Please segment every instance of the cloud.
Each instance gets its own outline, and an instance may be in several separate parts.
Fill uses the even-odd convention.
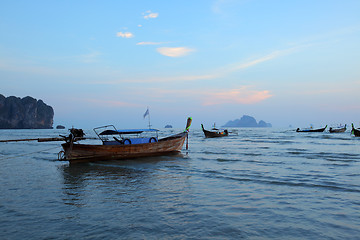
[[[246,62],[234,64],[229,68],[228,69],[230,72],[248,68],[264,62],[272,60],[279,57],[287,55],[294,52],[300,48],[298,47],[288,49],[275,51],[269,54]]]
[[[101,54],[100,52],[96,51],[91,53],[83,55],[80,56],[80,60],[85,63],[92,63],[97,61],[98,56],[102,55]]]
[[[172,57],[182,57],[187,55],[196,50],[185,47],[177,47],[173,48],[167,47],[160,47],[162,48],[157,48],[157,51],[161,54],[165,56]]]
[[[104,80],[91,82],[91,84],[108,85],[117,85],[123,83],[164,83],[173,82],[180,81],[178,82],[190,81],[194,81],[212,79],[219,77],[216,75],[212,75],[208,74],[210,75],[188,75],[178,76],[158,77],[144,77],[125,79],[121,79],[110,81],[102,81]]]
[[[147,15],[143,16],[145,17],[143,18],[147,20],[152,18],[156,18],[160,15],[157,13],[152,13],[151,11],[147,11]]]
[[[193,81],[211,79],[216,78],[216,76],[212,75],[185,75],[181,76],[163,77],[152,78],[147,80],[149,82],[171,82],[178,81],[182,82],[187,81]]]
[[[22,59],[21,60],[17,59],[0,59],[0,70],[6,72],[11,72],[31,74],[39,75],[52,76],[57,76],[64,73],[63,71],[60,71],[56,68],[54,68],[43,66],[37,63],[38,62],[33,62]]]
[[[159,45],[169,43],[167,42],[140,42],[135,45]]]
[[[131,38],[135,36],[130,32],[123,32],[125,33],[121,32],[119,32],[115,35],[118,37],[127,38]]]
[[[129,107],[140,106],[137,104],[131,103],[119,101],[110,100],[92,99],[84,99],[84,101],[89,103],[104,107]]]
[[[253,60],[243,63],[237,66],[236,69],[245,69],[263,62],[271,60],[279,56],[279,52],[276,52],[272,53],[263,57]]]
[[[216,91],[206,93],[203,103],[206,106],[224,104],[252,104],[260,102],[268,98],[272,97],[272,96],[268,90],[259,91],[257,90],[253,90],[249,89],[249,86],[244,86],[237,89],[226,90]]]
[[[177,99],[185,96],[189,99],[191,99],[199,101],[204,106],[209,106],[230,104],[245,105],[255,104],[265,100],[272,96],[268,90],[255,90],[251,89],[251,86],[243,86],[233,89],[220,89],[216,90],[206,89],[161,89],[162,88],[151,89],[150,93],[157,97],[159,99],[167,99],[168,102],[171,99]]]
[[[261,57],[247,61],[239,63],[232,64],[209,71],[203,73],[191,75],[173,76],[162,76],[147,78],[142,77],[142,78],[121,79],[109,82],[101,82],[101,84],[108,84],[113,85],[119,84],[125,82],[135,82],[139,83],[154,82],[165,82],[188,81],[194,81],[225,78],[227,75],[256,65],[276,58],[288,54],[295,51],[299,47],[276,51]],[[160,54],[171,57],[179,57],[184,56],[195,50],[188,48],[184,47],[172,48],[166,47],[162,47],[157,49]],[[161,43],[151,42],[140,42],[136,45],[156,45]]]

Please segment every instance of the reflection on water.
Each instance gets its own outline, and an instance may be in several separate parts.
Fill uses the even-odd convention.
[[[121,161],[110,161],[74,164],[68,164],[60,167],[64,181],[64,192],[67,197],[63,199],[66,204],[72,204],[78,206],[86,205],[88,199],[97,194],[105,194],[107,201],[111,200],[128,202],[137,201],[137,196],[133,193],[139,190],[143,191],[150,190],[155,186],[161,187],[162,184],[168,184],[169,180],[165,177],[168,173],[168,168],[177,169],[184,167],[184,161],[187,161],[182,153],[174,155],[168,156],[155,157]],[[181,181],[182,175],[178,175],[176,179],[178,185]]]

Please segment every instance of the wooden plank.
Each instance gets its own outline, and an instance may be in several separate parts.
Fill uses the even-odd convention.
[[[20,139],[4,140],[0,140],[0,142],[12,142],[29,141],[36,141],[40,142],[57,141],[64,141],[64,138],[61,138],[57,137],[55,138],[42,138],[26,139]]]
[[[27,141],[36,141],[39,139],[35,138],[37,139],[22,139],[8,140],[0,140],[0,142],[12,142]]]

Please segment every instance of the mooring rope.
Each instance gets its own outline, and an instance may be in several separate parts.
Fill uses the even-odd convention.
[[[57,147],[54,147],[38,151],[34,152],[27,153],[14,156],[4,158],[0,157],[0,160],[4,160],[16,158],[24,156],[33,154],[42,152],[50,150],[57,148],[59,148],[59,146],[55,146]]]

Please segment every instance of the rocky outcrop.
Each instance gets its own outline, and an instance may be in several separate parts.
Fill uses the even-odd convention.
[[[244,115],[240,118],[242,119],[237,119],[232,121],[228,121],[223,127],[271,127],[273,126],[269,123],[264,122],[266,121],[260,120],[258,124],[256,120],[254,117],[253,117],[246,115]]]
[[[7,97],[7,98],[0,94],[0,129],[51,129],[53,124],[54,111],[52,107],[47,105],[41,100],[37,100],[33,98],[28,96],[23,98],[22,99],[14,96]]]
[[[270,123],[266,123],[265,121],[261,120],[260,120],[258,124],[258,127],[272,127],[272,124]]]

